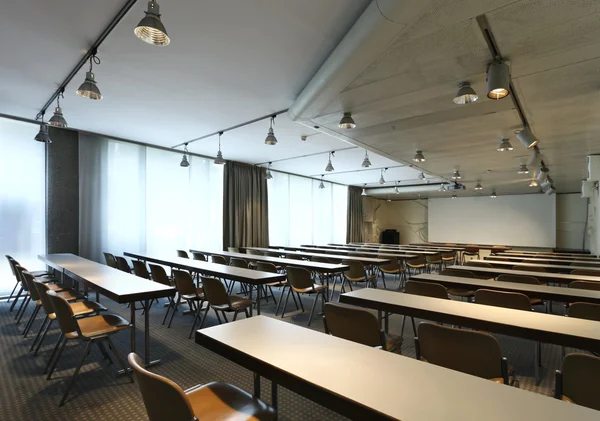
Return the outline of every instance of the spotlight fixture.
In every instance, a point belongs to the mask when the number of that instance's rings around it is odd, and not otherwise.
[[[529,174],[529,170],[526,164],[522,163],[521,165],[520,163],[520,167],[518,171],[519,174]]]
[[[345,112],[343,116],[338,125],[339,128],[346,129],[354,129],[356,126],[356,124],[352,117],[350,112]]]
[[[444,192],[446,191],[446,187],[444,183],[443,183],[441,184],[440,185],[440,189],[439,187],[438,192]]]
[[[462,178],[458,170],[459,169],[455,169],[452,176],[450,177],[454,180],[458,180]]]
[[[536,138],[528,125],[525,125],[522,130],[515,131],[516,136],[526,148],[530,149],[535,147],[539,143],[539,139]]]
[[[133,33],[141,40],[147,43],[158,46],[166,46],[171,42],[164,26],[161,21],[161,16],[159,12],[159,6],[154,0],[148,1],[148,11],[144,13],[146,15],[138,24]]]
[[[190,166],[187,155],[188,155],[187,143],[185,143],[184,149],[184,153],[182,157],[182,159],[180,163],[180,166],[186,168]]]
[[[556,191],[555,187],[552,184],[545,192],[546,195],[551,195],[555,193]]]
[[[380,184],[382,185],[386,183],[385,179],[384,178],[384,173],[386,169],[381,169],[381,174],[380,178],[379,183]]]
[[[399,188],[398,183],[399,185],[399,181],[396,181],[396,185],[394,191],[395,194],[400,194]]]
[[[480,181],[477,181],[477,183],[475,187],[474,186],[474,190],[478,191],[483,189],[482,185],[481,185]]]
[[[453,193],[452,197],[450,198],[454,199],[457,199],[458,198],[456,193]]]
[[[496,194],[495,190],[493,190],[490,196],[490,198],[494,199],[497,198],[497,194]]]
[[[548,177],[549,169],[544,165],[546,164],[542,163],[542,166],[538,172],[537,179],[537,180],[539,183],[543,183],[547,178]]]
[[[509,66],[503,62],[494,62],[489,64],[487,74],[487,94],[488,98],[496,100],[502,99],[506,97],[510,94],[510,81]]]
[[[94,100],[99,100],[103,98],[97,85],[95,78],[93,71],[92,73],[93,64],[99,65],[101,63],[100,59],[96,55],[96,51],[93,51],[90,57],[90,67],[88,72],[86,72],[86,76],[84,82],[81,84],[76,92],[80,96]]]
[[[421,172],[418,177],[418,180],[422,181],[425,180],[425,176],[423,172]]]
[[[539,187],[539,184],[535,177],[531,179],[528,186],[531,187]]]
[[[57,97],[57,105],[54,112],[54,115],[49,119],[48,124],[51,126],[59,128],[64,128],[68,127],[67,123],[63,115],[62,110],[60,106],[60,97],[64,98],[64,89],[63,87]]]
[[[218,151],[217,156],[214,161],[214,164],[221,165],[225,164],[226,162],[223,157],[221,150],[221,137],[223,133],[224,132],[220,132],[218,135],[219,148]]]
[[[269,162],[268,165],[266,172],[265,179],[268,180],[272,179],[273,177],[270,170],[271,168],[272,162]]]
[[[322,173],[320,183],[318,187],[320,189],[325,189],[325,186],[323,180],[324,175]]]
[[[363,187],[361,194],[361,196],[367,196],[366,189],[366,184],[364,184]]]
[[[414,157],[413,156],[413,161],[418,163],[421,162],[425,162],[425,158],[421,150],[417,150]]]
[[[362,167],[365,168],[367,168],[371,166],[372,165],[369,159],[367,150],[365,150],[365,157],[362,163]]]
[[[513,147],[510,142],[508,138],[502,138],[499,145],[497,149],[497,151],[503,152],[508,151],[512,151],[513,149]]]
[[[265,144],[268,145],[277,145],[278,141],[274,134],[273,127],[275,117],[274,115],[270,117],[270,128],[269,128],[267,136],[265,140]]]
[[[334,168],[331,161],[332,156],[334,156],[335,151],[331,151],[333,152],[329,152],[329,154],[328,163],[325,169],[326,172],[333,172],[334,170]]]
[[[43,121],[44,115],[43,111],[41,114],[41,121],[39,131],[35,137],[34,138],[36,141],[44,143],[52,143],[48,133],[48,125]]]
[[[456,104],[462,105],[475,102],[479,99],[476,93],[472,88],[469,82],[461,82],[459,85],[459,89],[453,101]]]

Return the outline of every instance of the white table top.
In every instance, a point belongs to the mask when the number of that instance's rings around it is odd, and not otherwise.
[[[598,411],[563,402],[546,396],[503,385],[392,353],[365,346],[264,316],[260,316],[196,331],[196,342],[268,378],[275,377],[279,384],[298,393],[312,396],[315,401],[353,419],[420,421],[493,421],[572,420],[585,421],[598,419]]]

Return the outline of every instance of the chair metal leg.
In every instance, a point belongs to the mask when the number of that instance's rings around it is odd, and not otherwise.
[[[169,327],[170,329],[173,318],[174,315],[177,310],[178,305],[181,303],[181,298],[179,295],[176,303],[173,309],[173,311],[171,315],[170,322],[169,320],[168,329]]]
[[[44,337],[47,330],[47,324],[49,320],[48,316],[46,315],[42,322],[42,323],[38,332],[29,350],[29,352],[33,351],[33,350],[40,339],[40,337],[44,331]]]
[[[113,360],[112,359],[108,353],[101,340],[97,340],[96,343],[101,352],[101,353],[105,359],[109,361],[109,364],[113,364]]]
[[[124,361],[121,357],[109,336],[107,336],[106,339],[108,343],[109,347],[115,356],[121,368],[122,372],[126,373],[127,374],[129,378],[131,383],[135,382],[131,373],[126,367],[124,363]]]
[[[321,296],[321,293],[317,293],[314,300],[309,317],[308,324],[308,326],[310,326],[313,316],[319,296]]]
[[[206,319],[210,308],[210,304],[209,306],[208,304],[204,312],[199,329],[202,329],[204,325]]]
[[[218,320],[219,324],[222,324],[222,321],[218,312],[216,309],[213,309],[215,313]]]
[[[278,313],[282,302],[283,300],[283,294],[285,290],[285,287],[283,287],[281,296],[280,297],[277,303],[276,312],[275,311],[275,315],[276,317]]]
[[[225,321],[225,323],[228,323],[229,322],[227,318],[226,313],[225,311],[222,311],[222,314]]]
[[[291,293],[292,289],[293,288],[289,287],[288,291],[288,295],[287,293],[285,301],[282,311],[281,319],[282,318],[284,318],[285,310],[287,306],[288,301],[290,293]]]
[[[9,312],[12,312],[16,304],[21,296],[21,295],[24,290],[22,286],[21,287],[13,302],[10,307]]]
[[[8,299],[7,300],[7,304],[12,299],[17,287],[18,285],[19,287],[19,282],[16,282],[14,287],[13,288],[13,289]]]
[[[26,325],[22,334],[24,338],[26,338],[28,333],[30,330],[34,322],[41,307],[41,305],[36,305]]]
[[[58,361],[68,341],[68,340],[63,334],[63,342],[55,357],[55,358],[50,368],[46,379],[49,380],[51,379],[51,375],[52,375],[56,367]]]
[[[173,298],[172,297],[168,297],[169,302],[167,306],[167,309],[164,316],[162,323],[162,325],[164,325],[166,321],[168,315],[171,308],[174,304]]]
[[[195,326],[200,315],[200,313],[202,309],[202,303],[196,303],[197,310],[193,321],[191,329],[189,334],[188,339],[190,339],[194,330]]]
[[[236,310],[234,313],[233,321],[236,321],[239,311],[240,310]]]
[[[21,304],[15,316],[16,321],[17,320],[16,324],[19,324],[23,315],[25,312],[30,300],[30,296],[28,295],[27,295]]]
[[[79,373],[80,369],[89,353],[93,340],[92,342],[91,340],[87,342],[84,352],[82,354],[78,364],[73,374],[70,379],[64,394],[59,404],[59,407],[63,406],[70,390],[74,384],[76,378]]]

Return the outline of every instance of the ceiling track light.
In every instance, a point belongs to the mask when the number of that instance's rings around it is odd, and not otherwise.
[[[265,139],[265,144],[273,146],[273,145],[277,145],[278,141],[274,134],[273,125],[274,125],[275,115],[274,115],[270,117],[270,125],[267,136]]]
[[[134,34],[141,40],[147,43],[158,46],[165,46],[170,43],[170,39],[161,20],[161,16],[159,12],[159,6],[156,1],[152,0],[148,2],[148,11],[144,12],[145,16],[138,24],[134,30]]]
[[[64,98],[64,88],[62,88],[60,92],[57,96],[57,105],[54,112],[53,116],[49,119],[48,124],[51,126],[59,128],[67,128],[68,125],[63,115],[62,110],[60,106],[60,97]]]
[[[48,131],[48,125],[43,121],[45,112],[42,112],[40,116],[41,118],[40,126],[39,131],[35,137],[34,138],[36,141],[44,143],[52,143],[52,141],[49,136]]]
[[[474,186],[474,190],[479,191],[483,189],[482,185],[481,185],[480,181],[477,181],[477,183],[475,187]]]
[[[368,153],[366,149],[365,151],[365,157],[362,163],[362,167],[364,168],[368,168],[372,165],[368,156]]]
[[[385,169],[381,169],[381,174],[379,182],[380,185],[384,185],[386,182],[384,178],[384,173],[387,169],[386,167]]]
[[[531,149],[538,145],[539,141],[533,133],[528,125],[525,125],[522,130],[515,131],[516,136],[526,148]]]
[[[361,196],[367,196],[366,189],[366,182],[363,186],[361,194]]]
[[[395,194],[400,194],[399,188],[398,183],[399,185],[399,181],[396,181],[396,185],[394,190]]]
[[[223,133],[224,132],[220,132],[219,134],[218,132],[218,152],[216,157],[214,161],[214,164],[221,165],[225,164],[226,162],[223,157],[221,149],[221,137]]]
[[[421,150],[416,150],[415,156],[413,157],[413,161],[418,163],[423,162],[425,162],[425,158]]]
[[[493,190],[490,196],[490,198],[494,199],[497,198],[497,195],[495,190]]]
[[[76,92],[80,96],[90,99],[95,100],[99,100],[103,98],[99,89],[93,72],[92,73],[93,64],[99,65],[101,62],[99,58],[96,55],[95,49],[90,57],[90,67],[88,72],[86,72],[86,76],[84,82],[81,84]]]
[[[521,165],[520,163],[520,167],[518,171],[518,174],[529,174],[529,170],[526,164],[522,163]]]
[[[267,180],[271,180],[273,178],[272,174],[270,170],[272,165],[272,162],[269,162],[266,170],[265,179]]]
[[[356,124],[352,117],[350,112],[344,112],[344,114],[338,125],[339,128],[346,129],[354,129],[356,126]]]
[[[326,172],[333,172],[334,170],[334,168],[331,161],[332,156],[334,156],[335,152],[336,151],[331,151],[330,153],[329,151],[328,162],[328,163],[325,169]]]
[[[187,142],[184,147],[184,153],[182,157],[182,159],[180,163],[180,166],[186,168],[190,166],[190,164],[188,160],[188,156]]]
[[[321,176],[320,183],[318,187],[320,189],[325,189],[325,186],[323,180],[324,175],[322,174]]]
[[[453,193],[452,197],[450,198],[454,199],[457,199],[458,197],[456,193]]]
[[[543,183],[547,178],[548,176],[549,170],[542,162],[542,166],[538,172],[537,179],[537,180],[539,183]]]
[[[458,169],[455,169],[452,176],[450,177],[454,180],[460,180],[462,177],[459,172]]]
[[[510,93],[510,80],[509,65],[501,61],[496,61],[488,64],[487,75],[487,97],[491,99],[498,100],[507,97]]]
[[[462,105],[474,102],[478,100],[478,96],[471,86],[469,82],[461,82],[459,85],[459,89],[453,101],[455,104]]]
[[[507,151],[511,151],[514,149],[510,142],[508,138],[502,138],[498,147],[497,146],[497,151],[503,152]]]

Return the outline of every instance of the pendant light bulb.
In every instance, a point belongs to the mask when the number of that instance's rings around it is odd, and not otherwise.
[[[44,143],[52,143],[48,133],[48,125],[43,121],[44,115],[43,111],[41,114],[41,121],[39,131],[35,137],[34,138],[36,141]]]
[[[184,149],[184,153],[182,159],[180,163],[180,166],[186,168],[190,166],[187,155],[188,155],[187,143],[185,143]]]
[[[148,11],[145,12],[145,16],[138,24],[134,30],[134,34],[141,40],[147,43],[158,46],[165,46],[170,43],[170,39],[161,20],[161,16],[159,12],[159,6],[154,0],[148,1]]]
[[[274,134],[273,126],[274,122],[275,116],[271,116],[270,119],[270,125],[267,136],[265,139],[265,144],[270,146],[277,145],[278,141]]]
[[[324,175],[322,173],[320,183],[318,187],[320,189],[325,189],[325,186],[323,180]]]
[[[529,170],[527,166],[525,166],[527,165],[522,163],[521,165],[520,163],[520,167],[518,171],[519,174],[529,174]]]
[[[506,97],[510,94],[510,76],[508,63],[500,62],[494,62],[489,65],[487,73],[487,94],[488,98],[496,100],[502,99]]]
[[[364,168],[368,168],[372,165],[370,161],[368,155],[368,153],[365,149],[365,157],[362,163],[362,167]]]
[[[345,112],[343,116],[338,125],[339,128],[346,129],[354,129],[356,126],[356,124],[352,117],[350,112]]]
[[[64,128],[68,127],[67,123],[63,115],[62,110],[60,106],[60,97],[64,98],[64,89],[63,87],[57,97],[57,105],[54,112],[53,116],[49,119],[48,124],[51,126],[59,128]]]
[[[399,185],[398,187],[399,181],[398,182],[397,180],[396,185],[394,190],[395,194],[400,194]]]
[[[423,162],[425,162],[425,158],[421,150],[417,150],[415,156],[413,157],[413,161],[418,163]]]
[[[328,163],[326,166],[325,171],[328,172],[333,172],[334,170],[334,168],[331,161],[332,156],[334,156],[334,151],[330,152],[329,153]]]
[[[457,199],[457,194],[455,193],[454,192],[451,198],[453,199]]]
[[[361,196],[367,196],[366,189],[366,184],[364,184],[363,187],[361,194]]]
[[[458,180],[462,178],[462,177],[457,169],[455,169],[451,178],[454,180]]]
[[[218,148],[218,152],[216,157],[214,161],[214,164],[221,165],[225,164],[226,162],[223,157],[221,149],[221,137],[223,133],[224,132],[220,132],[218,135],[218,144],[219,142]]]
[[[528,186],[531,187],[539,187],[539,184],[535,177],[531,179]]]
[[[446,191],[446,187],[444,183],[443,183],[441,184],[440,185],[440,189],[439,187],[438,192],[444,192]]]
[[[272,163],[270,161],[269,163],[266,172],[266,177],[265,175],[266,180],[271,180],[273,177],[271,171],[270,171]]]
[[[381,169],[381,174],[379,182],[380,185],[384,185],[386,182],[384,178],[384,175],[385,169]]]
[[[474,190],[478,191],[483,189],[482,185],[481,185],[480,181],[477,181],[477,183],[475,187],[474,186]]]
[[[472,88],[469,82],[463,82],[459,84],[459,89],[453,101],[455,104],[462,105],[475,102],[479,99],[476,93]]]
[[[494,198],[493,199],[497,198],[497,194],[496,194],[495,190],[493,190],[491,196],[490,194],[490,198]]]
[[[507,151],[511,151],[514,149],[510,142],[508,138],[502,138],[498,147],[497,146],[497,151],[503,152]]]
[[[92,73],[93,64],[100,64],[100,59],[96,56],[96,52],[94,50],[90,58],[90,67],[88,72],[86,72],[86,76],[84,82],[81,84],[76,92],[80,96],[90,99],[95,100],[99,100],[103,98],[99,89],[93,72]]]

